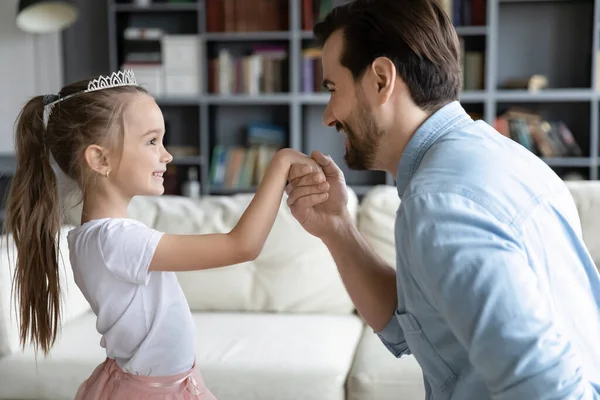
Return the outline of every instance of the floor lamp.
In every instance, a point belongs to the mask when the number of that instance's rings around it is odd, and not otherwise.
[[[20,0],[17,13],[16,22],[18,27],[25,32],[39,34],[55,32],[59,31],[68,27],[77,19],[78,13],[77,9],[70,1],[64,0]]]

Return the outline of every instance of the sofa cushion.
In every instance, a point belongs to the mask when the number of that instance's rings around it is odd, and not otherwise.
[[[422,371],[413,355],[407,355],[397,358],[388,351],[370,328],[366,328],[363,333],[347,383],[348,400],[385,400],[389,399],[408,400],[420,400],[425,399],[425,392]]]
[[[12,295],[15,260],[16,256],[14,244],[11,235],[4,235],[0,239],[0,356],[19,350],[19,334],[17,320],[17,311]],[[59,232],[60,246],[59,271],[61,290],[61,301],[62,323],[68,323],[90,310],[89,304],[75,283],[72,269],[69,262],[69,252],[66,237],[68,232],[74,226],[63,226]]]
[[[73,399],[76,392],[81,382],[90,375],[95,367],[106,358],[104,349],[100,347],[100,336],[95,329],[95,317],[92,312],[88,312],[62,328],[61,334],[52,350],[49,358],[44,358],[43,354],[38,355],[37,364],[31,346],[27,346],[24,352],[17,352],[0,359],[0,399]]]
[[[234,310],[282,312],[306,312],[347,313],[354,311],[354,307],[343,285],[331,254],[319,239],[305,232],[289,211],[284,198],[277,217],[263,249],[256,260],[220,269],[179,273],[180,282],[192,310]],[[158,203],[161,210],[156,228],[165,232],[180,233],[199,233],[227,232],[231,230],[252,199],[250,194],[231,197],[214,197],[203,200],[197,210],[173,207],[171,201]]]
[[[194,313],[194,319],[197,325],[197,364],[206,381],[207,385],[219,400],[263,399],[344,400],[345,396],[344,384],[363,330],[363,324],[356,315],[307,315],[243,313]],[[38,399],[59,398],[72,398],[81,382],[89,376],[95,367],[105,359],[104,349],[99,346],[100,337],[95,328],[95,316],[91,313],[87,313],[65,327],[49,359],[38,358],[37,366],[30,347],[23,353],[16,353],[0,359],[0,398]]]
[[[585,243],[597,267],[600,268],[600,235],[597,234],[600,227],[600,182],[596,181],[567,181],[566,184],[569,189],[577,207],[581,223],[582,232]]]
[[[198,326],[198,363],[208,385],[219,400],[285,399],[322,400],[345,399],[345,383],[364,325],[356,315],[248,314],[199,313],[194,316]]]
[[[400,203],[396,186],[380,185],[371,189],[363,198],[358,210],[357,221],[357,226],[359,231],[375,252],[379,255],[391,266],[395,268],[396,264],[395,239],[394,233],[396,213]]]
[[[178,273],[181,285],[191,308],[196,311],[250,311],[328,313],[352,313],[354,307],[344,287],[332,257],[322,242],[305,231],[291,214],[284,195],[275,223],[259,257],[254,261],[216,269]],[[169,233],[190,234],[225,233],[233,228],[252,199],[254,194],[241,194],[232,196],[209,196],[196,200],[178,196],[135,197],[129,207],[130,216],[158,230]],[[355,217],[358,202],[355,193],[350,190],[348,209]],[[79,213],[73,211],[70,217],[72,221]]]

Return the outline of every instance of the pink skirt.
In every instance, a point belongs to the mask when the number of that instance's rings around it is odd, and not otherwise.
[[[174,376],[161,377],[132,375],[121,370],[113,359],[108,358],[99,365],[88,379],[82,383],[74,400],[140,400],[144,399],[153,400],[187,400],[192,399],[199,400],[216,400],[216,398],[204,384],[203,378],[194,365],[190,371]]]

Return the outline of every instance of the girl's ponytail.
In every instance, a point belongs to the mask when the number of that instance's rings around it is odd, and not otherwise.
[[[17,249],[14,281],[15,299],[19,305],[20,333],[20,343],[24,347],[27,341],[31,341],[37,353],[39,346],[46,356],[55,341],[59,325],[60,316],[59,251],[58,236],[61,218],[57,179],[50,162],[51,158],[45,129],[43,124],[44,96],[37,96],[30,100],[23,108],[17,122],[15,144],[17,163],[16,171],[11,183],[6,204],[6,232],[12,234]]]

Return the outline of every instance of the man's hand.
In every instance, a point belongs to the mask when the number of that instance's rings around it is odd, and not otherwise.
[[[335,234],[336,230],[343,228],[345,224],[352,223],[347,208],[348,197],[346,184],[343,173],[331,158],[315,150],[310,156],[322,167],[326,181],[329,185],[328,196],[324,197],[318,187],[322,180],[320,176],[321,172],[314,173],[308,166],[297,164],[292,165],[289,172],[288,179],[289,183],[286,189],[288,196],[288,204],[294,217],[299,221],[306,231],[317,237],[323,239],[328,235]]]

